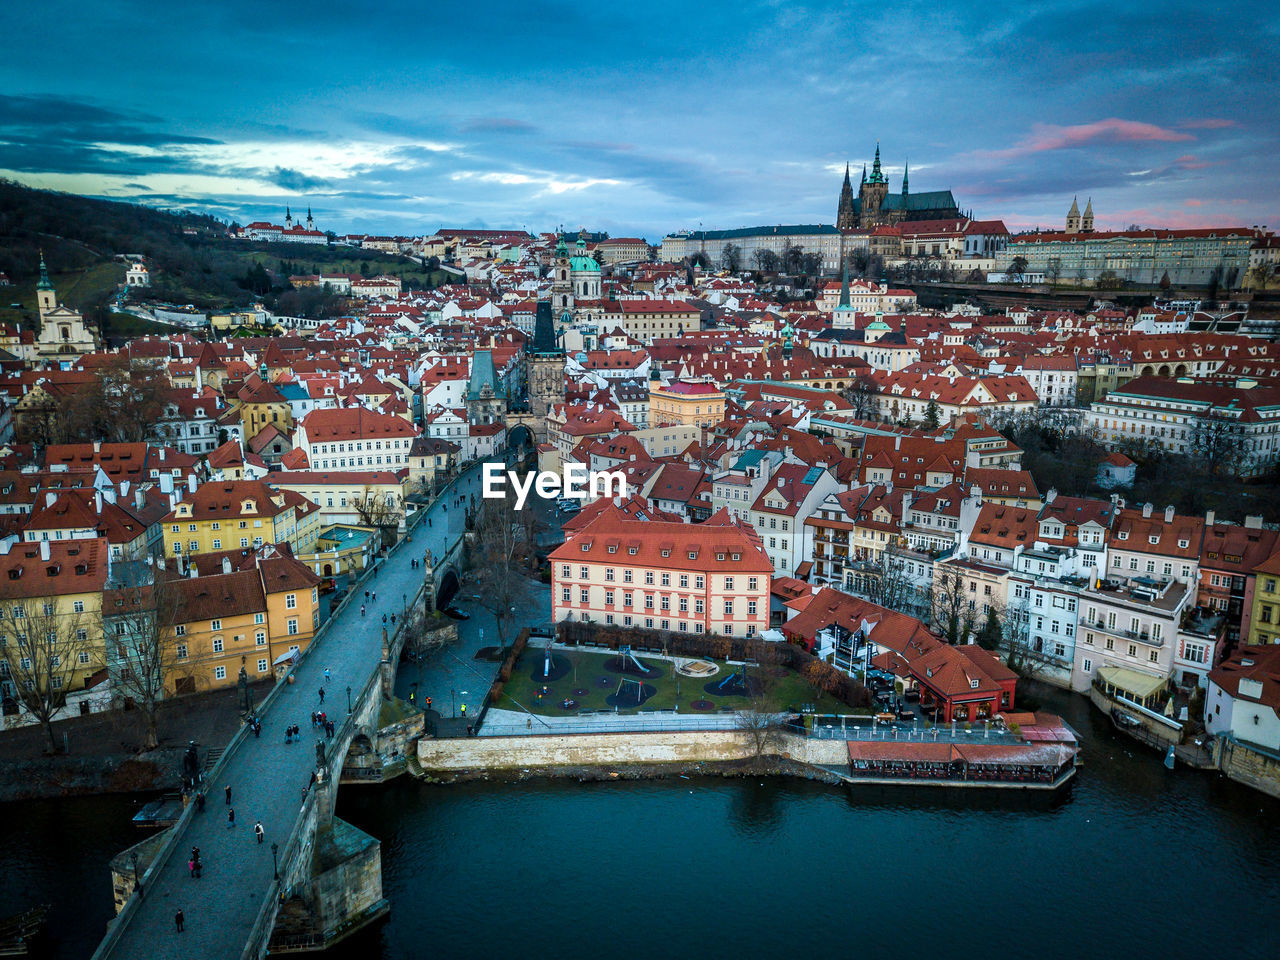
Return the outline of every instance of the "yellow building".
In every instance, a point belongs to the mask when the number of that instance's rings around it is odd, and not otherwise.
[[[1255,645],[1280,643],[1280,550],[1254,568],[1255,582],[1251,612],[1248,622],[1247,643]]]
[[[321,525],[320,507],[292,490],[275,490],[263,481],[240,480],[205,483],[163,518],[165,556],[171,558],[262,546],[266,544],[288,544],[295,555],[314,551]]]
[[[344,523],[402,529],[405,522],[405,500],[407,493],[408,471],[375,471],[341,470],[327,471],[290,470],[273,474],[272,487],[283,492],[291,492],[319,506],[322,524]]]
[[[725,394],[713,384],[705,382],[676,380],[669,383],[653,383],[650,387],[649,412],[649,426],[654,427],[673,425],[695,425],[709,428],[723,419],[725,408]]]
[[[292,433],[294,425],[291,408],[287,400],[274,385],[264,380],[252,387],[247,386],[239,392],[239,410],[244,436],[246,443],[268,425],[274,426],[285,435]]]
[[[256,556],[254,568],[198,577],[175,578],[167,587],[177,592],[175,607],[181,614],[172,627],[172,655],[165,679],[166,693],[180,695],[236,685],[242,666],[250,682],[271,678],[276,658],[306,649],[319,626],[319,579],[298,559],[269,549],[264,556]]]
[[[18,714],[5,717],[5,726],[33,722],[28,700],[54,705],[63,700],[58,716],[76,714],[91,707],[81,705],[105,677],[100,605],[108,568],[109,544],[105,538],[68,541],[45,541],[0,545],[0,644],[0,694],[18,703]]]

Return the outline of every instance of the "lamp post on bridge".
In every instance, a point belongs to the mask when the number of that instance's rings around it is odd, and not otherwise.
[[[273,857],[273,872],[274,880],[279,881],[278,864],[278,843],[274,842],[271,845]]]
[[[352,711],[351,688],[349,685],[346,687],[346,691],[348,702],[348,714],[350,715]]]

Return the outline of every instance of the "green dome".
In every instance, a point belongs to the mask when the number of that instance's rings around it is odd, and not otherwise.
[[[887,323],[882,320],[878,319],[867,325],[866,329],[879,331],[892,329]]]
[[[574,256],[569,259],[569,264],[571,271],[578,272],[600,272],[599,264],[592,258],[584,256]]]

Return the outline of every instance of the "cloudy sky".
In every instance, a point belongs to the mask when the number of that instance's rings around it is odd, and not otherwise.
[[[202,210],[244,222],[312,208],[320,227],[340,232],[421,233],[451,226],[586,227],[654,239],[679,228],[833,221],[845,162],[859,171],[879,140],[894,190],[909,159],[913,191],[951,188],[961,207],[1016,227],[1060,224],[1073,195],[1092,197],[1099,227],[1280,224],[1280,3],[1153,0],[880,3],[736,2],[622,4],[553,0],[464,4],[250,0],[159,4],[137,0],[8,3],[0,13],[0,176],[71,192]]]

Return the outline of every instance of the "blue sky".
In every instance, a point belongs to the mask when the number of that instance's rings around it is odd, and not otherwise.
[[[913,191],[952,188],[961,207],[1016,227],[1060,224],[1073,195],[1092,197],[1099,227],[1264,224],[1280,229],[1280,3],[990,2],[616,4],[533,0],[444,5],[221,0],[206,4],[46,0],[38,4],[6,4],[0,15],[0,176],[83,194],[204,210],[243,222],[311,207],[321,228],[341,232],[428,233],[440,226],[590,227],[655,240],[673,229],[833,221],[844,164],[869,162],[878,137],[894,190],[909,158]]]

